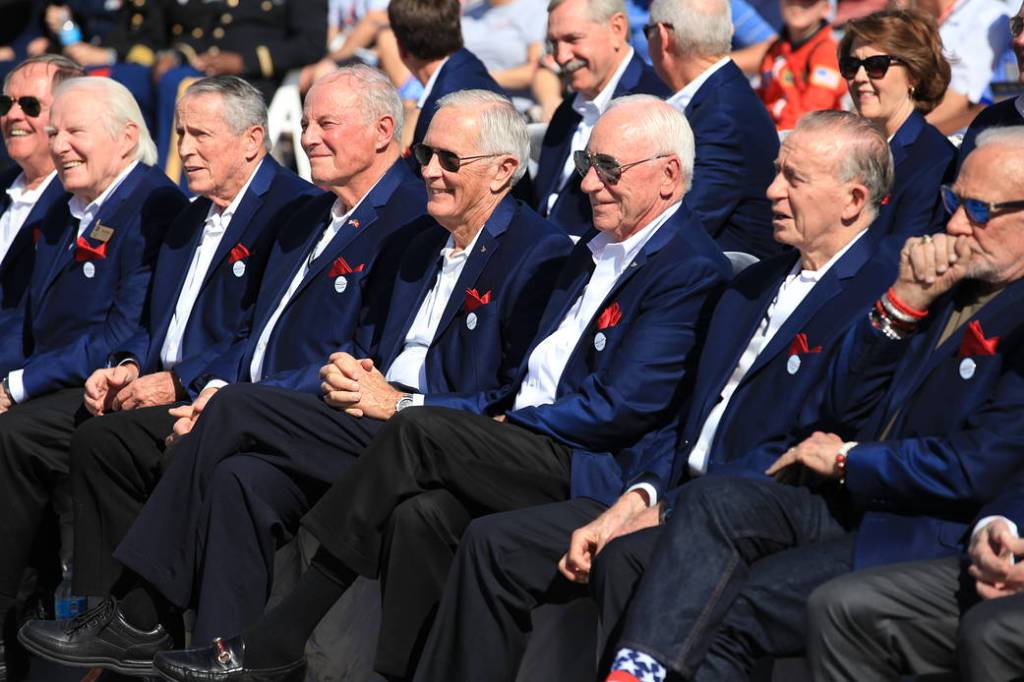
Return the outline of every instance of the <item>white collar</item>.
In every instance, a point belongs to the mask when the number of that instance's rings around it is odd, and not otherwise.
[[[259,162],[242,187],[236,194],[228,206],[218,213],[216,204],[212,203],[209,209],[207,217],[207,221],[218,219],[222,225],[229,223],[245,195],[255,176],[265,161],[265,158]]]
[[[78,220],[81,221],[86,214],[95,215],[109,196],[117,189],[127,176],[139,163],[138,161],[133,161],[117,176],[97,198],[87,204],[77,195],[73,195],[69,202],[69,210],[72,216]]]
[[[608,259],[615,259],[617,269],[623,267],[634,259],[638,252],[657,231],[680,207],[682,202],[678,201],[667,208],[646,226],[620,242],[614,242],[608,233],[602,232],[590,240],[587,244],[593,255],[595,262]]]
[[[602,90],[591,100],[586,99],[581,93],[576,93],[572,106],[575,112],[592,124],[600,114],[606,110],[621,78],[631,62],[634,52],[633,47],[627,47],[628,50],[612,77]],[[594,119],[588,121],[588,113]]]
[[[841,249],[835,254],[821,267],[816,270],[807,270],[801,268],[801,261],[799,258],[790,273],[790,277],[799,275],[800,280],[810,282],[818,282],[838,260],[842,258],[851,247],[868,232],[866,227],[859,232]]]
[[[727,56],[721,59],[706,69],[696,78],[670,97],[667,102],[679,110],[684,110],[701,87],[712,75],[731,61],[731,57]]]
[[[26,189],[26,180],[24,172],[19,173],[16,179],[6,191],[6,192],[11,199],[12,203],[35,203],[42,194],[47,188],[57,174],[57,170],[53,170],[35,189]]]

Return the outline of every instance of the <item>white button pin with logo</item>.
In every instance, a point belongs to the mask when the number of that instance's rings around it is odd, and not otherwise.
[[[791,375],[796,374],[799,370],[801,366],[801,360],[799,356],[794,354],[790,356],[787,362],[787,372]]]
[[[477,327],[478,320],[477,316],[475,312],[470,312],[466,318],[466,328],[472,331]]]
[[[342,293],[346,290],[347,286],[347,279],[343,276],[338,276],[334,282],[334,288],[337,293]]]
[[[959,373],[962,379],[966,380],[970,380],[974,375],[977,367],[976,363],[973,359],[968,357],[962,360],[959,366]]]
[[[243,276],[245,272],[245,264],[243,261],[239,260],[234,263],[232,267],[232,271],[235,277],[239,278]]]
[[[598,332],[594,338],[594,346],[597,351],[602,351],[606,346],[607,340],[605,334],[602,332]]]
[[[87,278],[93,278],[95,275],[95,265],[91,262],[86,262],[83,266],[83,275]]]

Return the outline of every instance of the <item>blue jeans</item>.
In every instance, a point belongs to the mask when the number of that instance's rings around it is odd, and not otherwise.
[[[689,679],[744,679],[755,659],[763,655],[785,655],[802,649],[805,599],[817,585],[852,568],[851,516],[836,495],[823,495],[805,488],[785,485],[768,480],[709,476],[686,483],[669,521],[657,539],[624,620],[618,645],[649,653],[675,673]],[[615,560],[614,549],[605,560]]]

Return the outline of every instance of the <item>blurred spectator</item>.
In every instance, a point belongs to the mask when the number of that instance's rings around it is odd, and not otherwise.
[[[761,81],[758,93],[779,130],[789,130],[795,127],[797,120],[808,111],[839,108],[847,87],[840,75],[836,52],[837,44],[827,20],[830,10],[829,0],[781,0],[780,4],[785,26],[782,36],[769,48],[761,67]]]
[[[895,235],[894,240],[901,246],[907,237],[941,231],[947,217],[940,200],[940,186],[954,178],[956,150],[943,135],[924,119],[942,100],[950,79],[950,66],[943,55],[942,43],[934,23],[926,15],[910,10],[889,10],[849,22],[839,48],[840,68],[847,81],[856,111],[875,125],[889,141],[895,164],[894,184],[872,229],[875,234]]]
[[[465,9],[461,21],[462,32],[466,48],[481,60],[497,83],[509,93],[518,111],[525,112],[532,104],[530,89],[544,45],[547,20],[547,0],[484,0],[479,3]]]

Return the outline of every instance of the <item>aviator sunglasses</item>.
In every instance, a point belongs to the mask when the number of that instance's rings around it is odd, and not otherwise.
[[[891,65],[905,65],[904,61],[897,57],[889,55],[876,55],[861,59],[849,55],[842,57],[839,61],[839,70],[844,79],[851,80],[855,77],[861,66],[863,66],[868,77],[872,79],[880,79],[884,77]]]
[[[978,199],[959,196],[949,185],[942,185],[940,189],[943,203],[945,208],[950,215],[954,214],[958,208],[962,205],[968,218],[972,223],[983,226],[992,218],[995,211],[1024,210],[1024,200],[995,203],[986,202]]]
[[[624,171],[634,166],[650,161],[668,157],[664,154],[620,165],[615,158],[606,154],[592,154],[585,150],[574,151],[573,160],[576,170],[581,176],[585,176],[592,166],[599,178],[605,183],[614,185],[619,181]]]
[[[38,98],[30,96],[25,96],[14,98],[3,94],[0,98],[0,116],[5,115],[11,110],[15,102],[19,105],[25,115],[32,118],[38,117],[42,110],[42,105]]]
[[[501,156],[504,154],[486,154],[460,157],[451,151],[432,147],[420,143],[413,146],[412,151],[414,157],[418,163],[422,166],[428,165],[432,157],[436,154],[441,168],[449,172],[457,173],[462,165],[475,160],[492,157]]]

